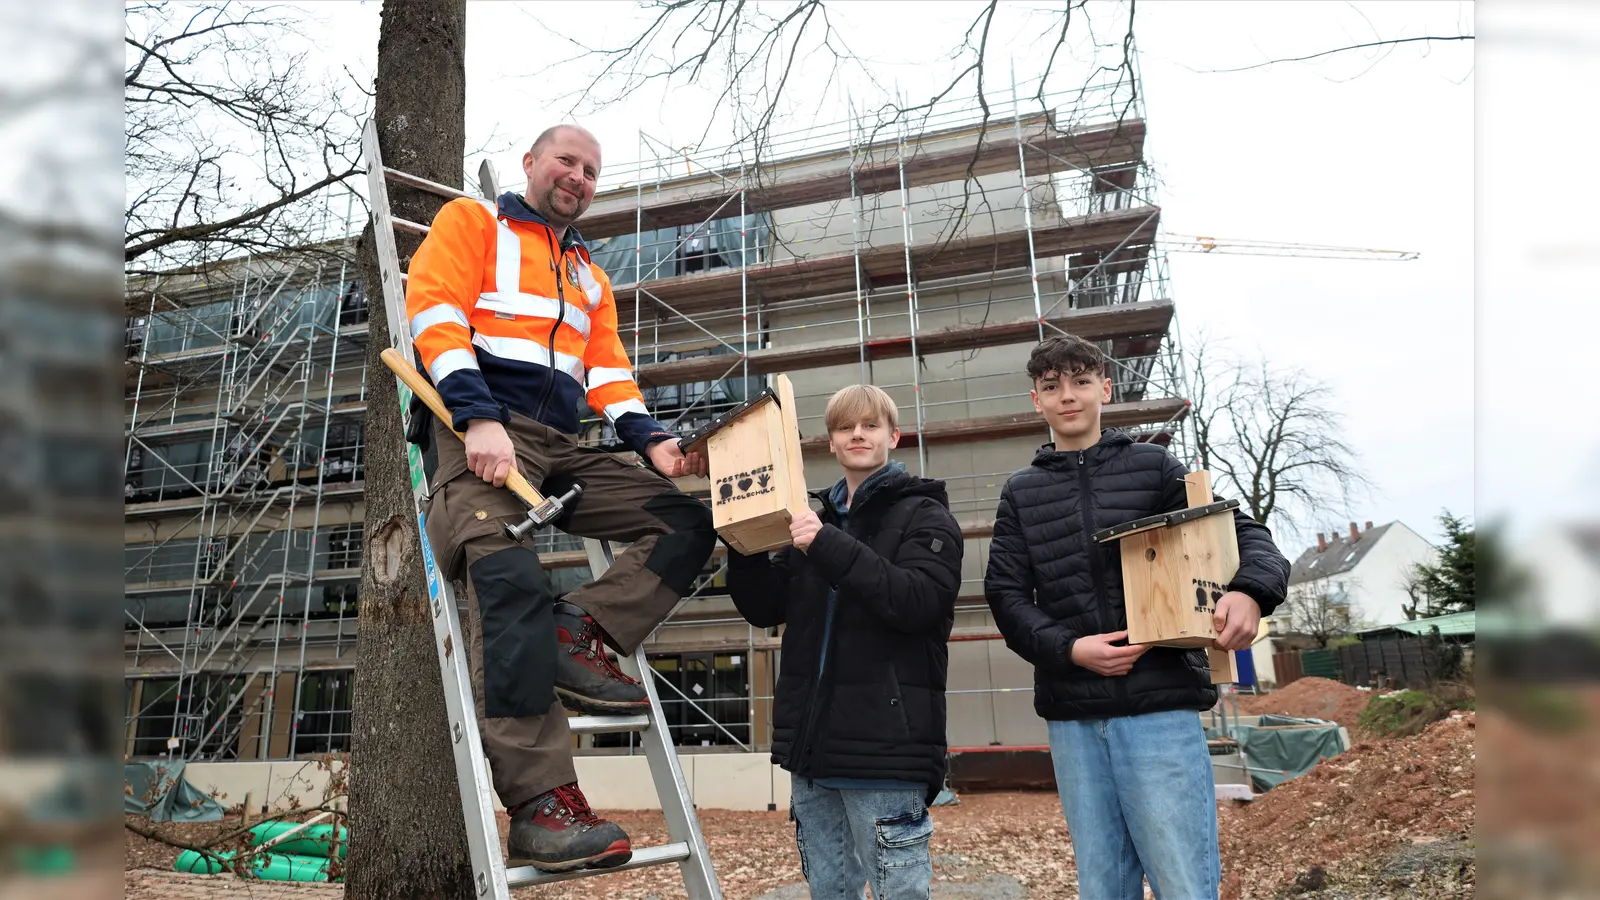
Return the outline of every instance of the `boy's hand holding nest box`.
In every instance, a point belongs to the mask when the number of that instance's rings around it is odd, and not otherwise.
[[[1259,607],[1254,599],[1241,591],[1231,591],[1223,595],[1217,602],[1213,616],[1214,628],[1217,633],[1214,645],[1219,649],[1231,651],[1244,650],[1251,646],[1257,636],[1261,616]]]
[[[1127,674],[1139,658],[1149,649],[1151,645],[1113,645],[1118,641],[1126,641],[1129,632],[1124,631],[1085,636],[1073,641],[1070,652],[1072,662],[1103,676],[1119,676]]]

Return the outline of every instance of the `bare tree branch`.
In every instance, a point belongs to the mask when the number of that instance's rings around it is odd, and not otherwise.
[[[1194,396],[1190,398],[1201,466],[1221,474],[1218,483],[1237,496],[1254,519],[1264,524],[1275,519],[1291,525],[1333,510],[1346,512],[1352,498],[1372,485],[1356,464],[1357,454],[1342,436],[1344,419],[1337,410],[1331,388],[1296,369],[1276,369],[1263,359],[1249,363],[1218,357],[1213,344],[1202,337],[1188,353]]]
[[[128,8],[124,39],[129,61],[123,76],[127,127],[124,166],[128,187],[124,221],[124,263],[150,257],[143,269],[197,269],[243,247],[285,250],[326,238],[315,199],[360,174],[358,118],[366,102],[347,104],[342,79],[314,80],[303,54],[284,51],[299,23],[293,12],[276,7],[213,3],[194,6],[159,1]]]
[[[1202,74],[1216,74],[1248,71],[1282,63],[1306,61],[1343,52],[1380,47],[1392,47],[1398,45],[1417,42],[1449,42],[1475,39],[1475,35],[1457,35],[1453,36],[1424,36],[1383,40],[1349,45],[1298,57],[1280,58],[1246,66],[1222,69],[1190,70]]]
[[[1354,613],[1346,595],[1338,595],[1325,584],[1298,585],[1290,590],[1280,611],[1275,614],[1276,618],[1286,621],[1290,631],[1308,636],[1316,641],[1319,648],[1326,648],[1335,638],[1352,633],[1365,625]]]

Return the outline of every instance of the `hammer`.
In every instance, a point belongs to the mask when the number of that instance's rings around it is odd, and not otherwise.
[[[566,505],[574,501],[582,493],[582,486],[576,484],[559,498],[546,498],[513,467],[507,475],[505,486],[529,507],[526,519],[515,525],[505,524],[502,529],[513,540],[522,542],[529,533],[548,524],[561,515]],[[440,395],[421,375],[415,367],[393,348],[387,348],[379,354],[385,365],[393,371],[457,437],[464,441],[464,435],[450,426],[452,418]]]

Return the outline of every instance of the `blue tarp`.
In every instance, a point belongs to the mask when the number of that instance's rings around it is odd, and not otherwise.
[[[1305,774],[1324,758],[1335,756],[1347,749],[1337,723],[1316,719],[1268,715],[1260,717],[1259,725],[1235,725],[1229,732],[1239,743],[1247,761],[1253,789],[1258,792],[1265,792],[1287,780]],[[1208,737],[1219,737],[1212,729],[1207,729]]]
[[[181,760],[158,760],[125,764],[125,812],[146,816],[153,821],[211,822],[223,819],[223,807],[212,798],[194,787],[183,776],[186,763]]]

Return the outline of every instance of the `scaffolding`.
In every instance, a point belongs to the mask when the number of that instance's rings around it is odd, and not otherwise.
[[[638,162],[612,171],[579,225],[597,263],[609,274],[645,404],[668,427],[687,434],[735,406],[781,371],[794,380],[807,465],[818,477],[832,471],[820,411],[835,388],[862,380],[885,388],[902,409],[900,451],[922,475],[944,479],[972,558],[978,559],[1004,479],[1049,438],[1029,399],[1023,367],[1027,345],[1066,332],[1097,342],[1112,360],[1114,392],[1103,421],[1190,458],[1194,445],[1155,185],[1146,159],[1142,94],[1121,78],[1053,95],[1019,84],[978,104],[917,119],[865,114],[772,139],[758,154],[747,144],[693,151],[641,132]],[[129,351],[129,677],[162,679],[171,691],[173,752],[193,758],[271,758],[303,752],[304,722],[349,713],[328,702],[327,673],[350,669],[361,536],[359,452],[344,454],[339,423],[358,423],[363,410],[364,295],[359,323],[342,319],[344,298],[360,292],[348,272],[255,263],[225,297],[194,291],[182,307],[205,346]],[[756,749],[768,733],[778,636],[744,624],[726,598],[721,547],[698,583],[648,644],[673,699],[686,703],[681,735]],[[587,580],[587,559],[577,538],[546,530],[534,543],[559,592]],[[717,668],[730,658],[746,683],[734,696],[691,696],[686,679],[692,656],[719,695]],[[204,436],[208,450],[201,477],[151,449],[174,436]],[[981,565],[970,565],[957,608],[960,621],[984,628]],[[182,627],[149,628],[152,599],[182,597]],[[330,325],[304,312],[330,284],[339,284],[340,318]],[[603,417],[585,416],[579,439],[624,453]],[[130,690],[129,747],[148,730],[140,700]],[[348,600],[313,602],[310,589],[349,585]],[[330,503],[346,508],[338,526],[323,524]],[[153,472],[162,473],[159,497],[143,485]],[[493,194],[493,172],[484,169],[479,188]],[[708,485],[681,482],[692,495],[705,496]],[[142,523],[150,523],[151,540],[133,541]]]
[[[332,639],[335,659],[347,654],[354,641],[355,579],[359,571],[361,523],[348,512],[361,496],[361,415],[364,411],[365,294],[351,273],[350,242],[338,240],[313,252],[233,260],[207,278],[178,276],[129,286],[148,308],[127,318],[125,382],[125,589],[128,740],[131,754],[206,758],[269,758],[270,730],[263,727],[286,702],[296,710],[310,643]],[[342,521],[330,527],[322,522],[326,504],[344,503]],[[348,217],[333,228],[348,235]],[[279,674],[292,677],[280,691]]]

